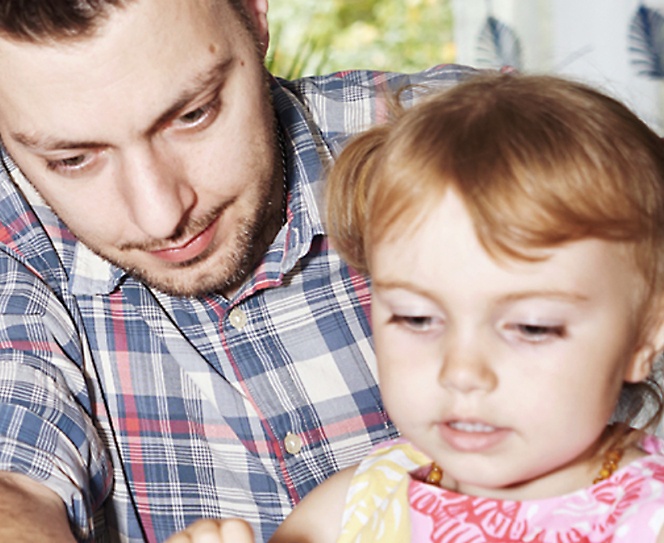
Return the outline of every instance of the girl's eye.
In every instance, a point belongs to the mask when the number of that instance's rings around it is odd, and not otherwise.
[[[412,331],[419,332],[425,332],[431,329],[435,324],[435,320],[433,317],[425,316],[394,315],[393,315],[391,316],[390,322],[399,326],[404,327]]]
[[[561,338],[565,337],[566,333],[565,327],[560,325],[552,326],[543,325],[523,324],[519,323],[519,324],[510,325],[510,328],[516,332],[527,341],[534,342],[540,342],[556,338]]]

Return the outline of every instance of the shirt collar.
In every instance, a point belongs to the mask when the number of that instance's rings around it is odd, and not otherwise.
[[[271,87],[274,105],[280,129],[282,133],[286,160],[286,184],[288,189],[287,212],[287,219],[259,265],[234,297],[236,301],[244,298],[261,289],[279,286],[283,279],[310,250],[315,237],[325,233],[322,215],[325,172],[329,169],[332,159],[332,153],[321,131],[295,94],[274,78]]]

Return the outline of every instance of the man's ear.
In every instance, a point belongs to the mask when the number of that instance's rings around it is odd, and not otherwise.
[[[268,9],[268,0],[243,0],[244,2],[247,13],[253,22],[256,33],[261,49],[263,56],[267,53],[269,42],[269,30],[267,17]]]
[[[651,316],[644,324],[648,328],[643,335],[641,343],[634,354],[630,363],[626,369],[624,380],[633,383],[644,381],[651,373],[653,364],[657,357],[664,352],[664,295],[660,295],[657,303],[653,303],[651,310]]]

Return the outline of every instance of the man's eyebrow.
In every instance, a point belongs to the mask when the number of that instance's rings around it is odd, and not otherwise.
[[[210,89],[220,86],[224,79],[234,60],[233,58],[224,58],[211,67],[212,68],[197,77],[191,87],[182,91],[170,107],[160,115],[156,122],[149,128],[148,133],[156,132],[159,128],[171,121],[175,117],[191,102],[202,93]]]
[[[48,136],[29,135],[18,132],[14,132],[9,135],[13,140],[28,148],[37,149],[44,151],[59,150],[79,149],[98,148],[107,145],[101,142],[87,141],[78,141],[59,139]]]
[[[233,62],[233,58],[223,58],[206,71],[195,78],[192,85],[182,91],[169,106],[146,131],[147,134],[152,134],[169,122],[176,116],[194,99],[207,90],[221,85]],[[13,140],[28,148],[44,151],[92,149],[108,146],[108,143],[99,141],[71,140],[36,134],[30,134],[19,132],[13,132],[9,135]]]

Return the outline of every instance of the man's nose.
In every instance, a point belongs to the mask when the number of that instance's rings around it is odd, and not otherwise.
[[[130,217],[149,239],[167,239],[174,236],[196,202],[196,194],[187,177],[177,163],[157,151],[149,145],[139,150],[135,150],[124,157],[123,172],[123,194]]]

